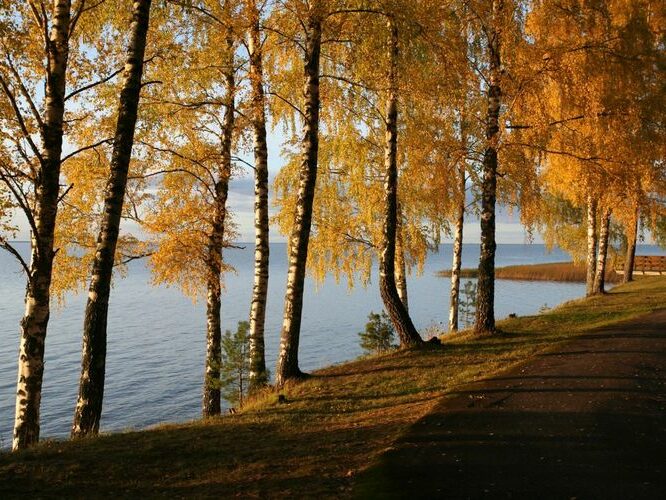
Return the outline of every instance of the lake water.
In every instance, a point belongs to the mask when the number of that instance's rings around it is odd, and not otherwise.
[[[175,288],[151,287],[149,272],[143,262],[132,262],[128,278],[117,280],[112,291],[109,319],[107,371],[104,410],[101,425],[103,431],[145,427],[162,422],[186,421],[199,417],[205,346],[205,303],[194,304]],[[357,333],[363,329],[369,312],[382,310],[375,275],[370,286],[349,291],[345,280],[337,285],[332,278],[318,286],[308,278],[305,294],[300,353],[301,369],[309,370],[355,358],[361,354]],[[85,294],[68,296],[65,307],[53,309],[46,345],[46,358],[42,405],[42,438],[68,436],[78,388],[81,339]],[[23,307],[24,279],[17,264],[7,252],[0,252],[0,448],[10,445],[14,411],[19,322]],[[439,269],[450,268],[452,245],[441,245],[440,252],[429,256],[422,276],[411,276],[408,280],[410,311],[416,325],[421,331],[435,324],[445,329],[448,316],[449,279],[434,276]],[[502,318],[513,312],[519,315],[533,314],[546,304],[551,307],[584,294],[584,284],[498,281],[496,287],[496,316]],[[222,318],[224,329],[235,329],[237,322],[248,318],[253,272],[253,246],[246,245],[244,250],[229,249],[225,256],[238,272],[226,275],[226,291],[223,297]],[[269,368],[274,369],[278,346],[287,268],[285,244],[272,244],[266,332],[266,355]],[[566,261],[570,258],[561,251],[547,252],[544,245],[498,245],[497,265]],[[463,267],[476,267],[480,247],[469,244],[463,252]],[[638,253],[662,253],[654,247],[644,247]],[[27,244],[17,244],[27,253]]]

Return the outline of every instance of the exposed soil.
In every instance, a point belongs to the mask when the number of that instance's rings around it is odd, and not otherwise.
[[[356,497],[437,498],[601,498],[606,499],[663,498],[666,491],[666,309],[641,318],[586,334],[541,355],[516,370],[461,388],[443,399],[436,409],[416,423],[406,435],[384,454],[379,463],[358,476],[355,491]]]

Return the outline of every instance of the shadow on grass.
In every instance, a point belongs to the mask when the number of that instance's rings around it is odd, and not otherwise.
[[[601,415],[596,413],[540,412],[503,412],[499,410],[486,412],[464,411],[444,416],[446,425],[436,426],[424,418],[396,448],[386,453],[379,463],[359,476],[354,492],[356,498],[657,498],[661,498],[666,487],[664,472],[666,436],[662,418],[656,415],[644,416],[628,413]]]

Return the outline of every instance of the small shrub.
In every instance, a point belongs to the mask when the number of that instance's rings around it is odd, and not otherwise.
[[[432,323],[425,328],[422,332],[422,337],[425,339],[430,339],[434,337],[438,337],[443,334],[445,328],[442,322]]]
[[[465,328],[471,326],[474,321],[475,311],[476,313],[477,295],[477,285],[474,281],[467,280],[461,290],[461,297],[459,302],[460,314],[460,318]]]
[[[234,406],[242,408],[245,396],[247,394],[250,363],[249,350],[249,323],[245,321],[240,321],[238,325],[236,332],[232,333],[229,329],[222,338],[222,360],[220,372],[220,380],[222,397]]]
[[[385,352],[394,348],[395,331],[388,315],[384,311],[379,314],[371,312],[368,317],[368,321],[363,332],[359,332],[360,344],[363,349],[366,353],[380,353]]]

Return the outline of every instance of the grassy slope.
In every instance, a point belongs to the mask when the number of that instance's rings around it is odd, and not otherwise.
[[[561,263],[551,263],[507,266],[496,268],[496,279],[538,281],[586,282],[586,270],[584,264],[575,264],[572,262],[565,262]],[[622,277],[616,273],[613,269],[609,268],[606,273],[606,283],[616,283],[620,281]],[[461,269],[461,277],[468,278],[475,278],[478,273],[478,269]],[[448,277],[452,274],[450,270],[445,270],[436,274],[442,277]]]
[[[631,318],[666,305],[666,280],[654,277],[616,288],[607,296],[569,303],[544,315],[512,319],[500,323],[503,334],[490,338],[479,338],[463,333],[447,339],[443,346],[396,353],[352,362],[319,371],[307,380],[286,390],[287,404],[278,405],[274,394],[266,394],[242,413],[206,422],[167,426],[148,431],[108,435],[79,442],[48,442],[26,452],[0,455],[0,497],[5,498],[32,494],[64,497],[117,496],[181,496],[216,497],[234,495],[272,497],[292,494],[298,496],[344,496],[349,490],[356,471],[365,467],[397,438],[403,430],[433,408],[440,396],[462,384],[487,376],[526,360],[535,353],[586,330]]]

